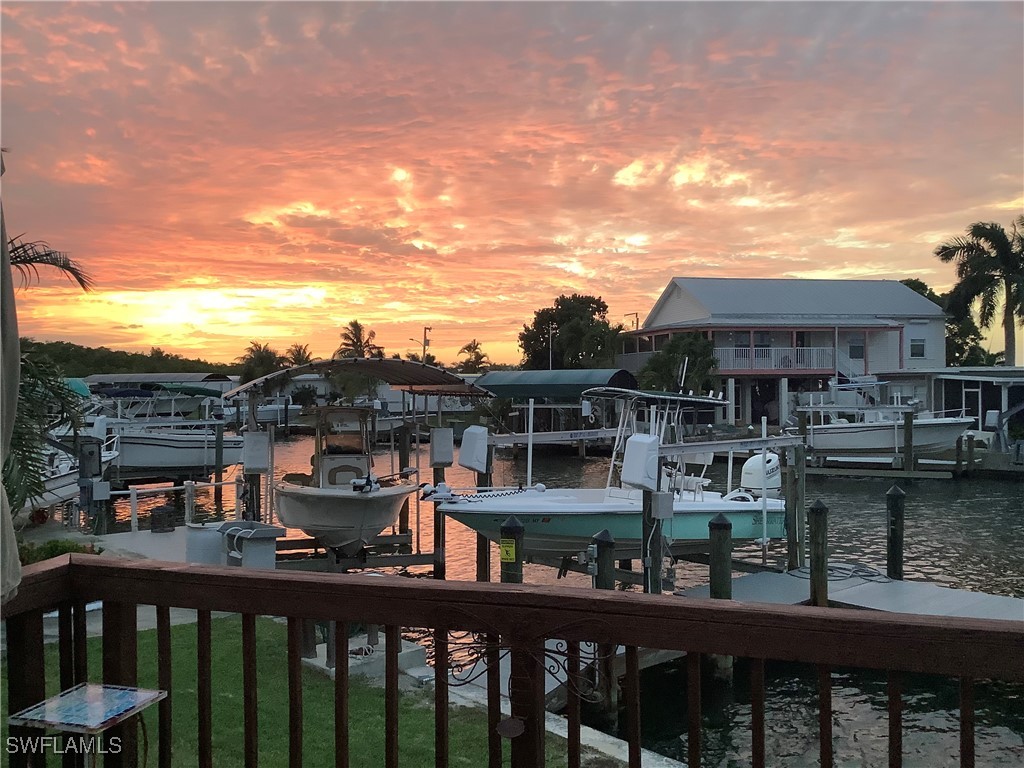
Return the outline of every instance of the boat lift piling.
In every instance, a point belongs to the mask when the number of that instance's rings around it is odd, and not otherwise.
[[[732,600],[732,524],[724,514],[720,513],[708,523],[710,548],[709,553],[709,570],[710,598],[715,599]],[[731,683],[733,671],[733,660],[732,656],[711,655],[710,660],[716,679]]]
[[[490,541],[482,533],[476,533],[476,582],[490,582]],[[478,488],[485,488],[493,486],[494,445],[488,442],[486,457],[486,471],[476,473],[476,484]]]
[[[809,523],[810,555],[810,604],[814,606],[828,607],[828,565],[827,528],[828,508],[820,499],[810,506]]]
[[[886,494],[887,520],[887,577],[894,580],[903,580],[904,571],[903,566],[904,532],[905,492],[894,484]]]

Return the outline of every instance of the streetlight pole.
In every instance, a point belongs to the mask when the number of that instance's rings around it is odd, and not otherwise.
[[[423,329],[423,337],[421,342],[416,339],[409,338],[415,343],[421,343],[421,364],[426,364],[425,355],[426,357],[426,350],[429,345],[428,331],[432,331],[432,327],[424,326]]]
[[[549,323],[548,327],[549,357],[549,370],[553,370],[553,346],[552,344],[553,324]]]

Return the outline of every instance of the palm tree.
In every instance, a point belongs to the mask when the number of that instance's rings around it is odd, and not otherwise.
[[[384,351],[382,347],[374,343],[375,331],[367,329],[357,320],[352,320],[340,334],[341,344],[334,354],[334,358],[354,358],[383,357]]]
[[[285,358],[277,353],[269,344],[263,344],[257,341],[253,340],[241,357],[236,358],[236,362],[241,364],[240,383],[248,382],[283,368],[286,362]]]
[[[292,366],[298,366],[305,365],[313,361],[308,345],[302,345],[295,343],[289,347],[284,356],[285,362]]]
[[[479,373],[484,371],[490,364],[489,356],[483,352],[480,344],[475,338],[459,349],[458,354],[461,355],[466,354],[467,358],[459,363],[458,370],[463,373]]]
[[[1015,366],[1016,326],[1018,321],[1024,319],[1024,214],[1013,221],[1010,234],[998,223],[977,222],[967,227],[966,236],[958,236],[936,247],[933,253],[946,263],[955,261],[958,281],[950,292],[948,307],[957,317],[968,316],[975,301],[980,301],[979,318],[982,328],[989,329],[995,316],[998,302],[1003,301],[1003,322],[1006,366]]]

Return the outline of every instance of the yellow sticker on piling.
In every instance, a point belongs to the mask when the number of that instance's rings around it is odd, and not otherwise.
[[[516,554],[515,539],[500,539],[499,545],[500,557],[500,562],[505,563],[512,563],[516,561]]]

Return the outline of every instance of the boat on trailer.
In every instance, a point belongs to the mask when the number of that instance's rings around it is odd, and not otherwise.
[[[317,409],[315,444],[310,473],[289,473],[274,485],[275,503],[279,521],[288,527],[301,529],[341,556],[352,556],[366,546],[382,531],[396,524],[404,502],[417,491],[416,470],[403,468],[382,476],[374,471],[374,458],[371,452],[370,429],[373,409],[344,406],[325,406]]]
[[[437,503],[437,510],[495,542],[499,541],[501,524],[514,515],[525,527],[523,548],[539,556],[568,556],[586,549],[593,536],[606,528],[615,540],[617,556],[637,555],[642,545],[644,487],[671,493],[672,516],[662,521],[662,532],[675,554],[707,550],[708,522],[723,513],[733,525],[732,536],[738,542],[785,537],[785,502],[769,496],[778,494],[781,476],[778,456],[768,452],[748,459],[741,474],[741,486],[724,494],[708,490],[709,481],[704,475],[717,450],[737,449],[729,441],[686,443],[687,421],[698,413],[727,405],[721,398],[604,387],[584,391],[584,398],[605,398],[620,401],[621,411],[605,488],[549,488],[540,484],[519,488],[466,493],[453,491],[445,485],[424,487],[425,497]],[[463,437],[462,456],[478,453],[479,434],[469,428]],[[700,467],[699,474],[687,473],[687,464]],[[744,440],[744,448],[758,444],[756,440]],[[794,438],[775,441],[789,445]]]

